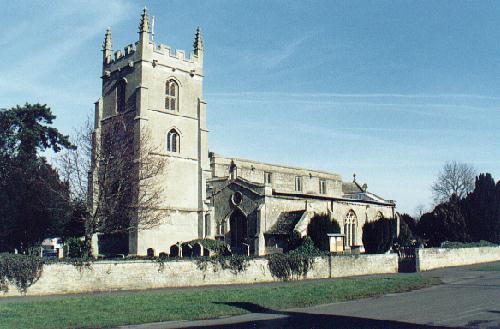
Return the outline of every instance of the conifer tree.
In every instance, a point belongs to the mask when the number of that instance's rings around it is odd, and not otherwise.
[[[467,227],[473,241],[486,240],[492,242],[498,242],[500,214],[500,200],[497,183],[495,187],[495,182],[491,174],[487,173],[477,176],[475,182],[475,187],[472,193],[470,193],[464,201],[462,207],[467,223]]]
[[[73,148],[67,137],[59,132],[56,128],[50,126],[55,118],[48,106],[39,104],[27,104],[0,111],[0,250],[11,251],[15,248],[22,251],[41,242],[48,235],[59,234],[71,210],[67,202],[68,198],[68,186],[60,180],[57,171],[38,153],[47,149],[57,152],[64,148]]]

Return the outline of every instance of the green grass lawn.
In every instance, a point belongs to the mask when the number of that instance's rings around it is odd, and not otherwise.
[[[475,270],[480,271],[500,271],[500,264],[495,264],[493,265],[487,265],[476,268]]]
[[[264,285],[239,288],[206,288],[179,290],[166,290],[114,295],[89,295],[52,298],[41,301],[5,302],[0,303],[0,328],[91,328],[162,321],[186,319],[187,320],[213,318],[225,315],[235,315],[249,313],[249,310],[230,304],[236,302],[257,307],[279,309],[307,306],[381,295],[388,293],[401,292],[425,287],[438,283],[438,279],[416,275],[398,275],[376,278],[364,278],[296,282],[280,285]]]

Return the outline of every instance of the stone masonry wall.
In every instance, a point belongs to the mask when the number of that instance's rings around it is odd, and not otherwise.
[[[64,264],[45,265],[41,278],[27,290],[27,296],[78,293],[117,290],[137,290],[159,288],[182,287],[202,286],[218,284],[244,284],[275,281],[270,272],[265,258],[251,260],[248,269],[242,273],[235,274],[228,270],[214,271],[210,264],[205,271],[198,269],[195,261],[189,260],[169,261],[165,262],[163,268],[158,262],[142,261],[101,261],[93,263],[91,268],[78,268],[72,265]],[[382,255],[333,256],[329,258],[317,258],[306,279],[329,278],[371,274],[397,273],[397,256],[393,254]],[[15,286],[10,286],[7,294],[0,293],[0,297],[15,296],[21,295]]]
[[[500,260],[500,247],[479,247],[477,248],[438,248],[418,249],[416,255],[416,261],[417,271],[427,271],[432,269],[453,266],[459,266],[496,261]]]

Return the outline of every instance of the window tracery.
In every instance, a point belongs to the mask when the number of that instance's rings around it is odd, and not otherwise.
[[[346,215],[344,218],[344,225],[345,245],[348,246],[352,246],[356,245],[356,233],[357,221],[357,217],[354,211],[350,210]]]
[[[166,82],[165,87],[165,109],[168,110],[173,111],[177,111],[178,109],[178,98],[179,90],[178,85],[176,81],[172,79],[171,79]]]

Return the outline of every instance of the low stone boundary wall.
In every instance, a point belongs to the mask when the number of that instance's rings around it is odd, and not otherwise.
[[[221,284],[243,284],[278,281],[270,274],[267,259],[259,258],[250,261],[247,269],[243,272],[235,274],[230,270],[214,269],[210,263],[205,270],[200,270],[194,260],[185,260],[167,261],[163,263],[152,261],[95,261],[90,267],[65,264],[57,264],[45,265],[40,279],[28,289],[27,296],[78,293],[118,290],[135,290],[159,288],[202,286]],[[383,255],[368,255],[334,256],[316,259],[312,268],[308,273],[306,279],[329,278],[372,274],[397,273],[397,254],[385,254]],[[10,285],[8,293],[0,293],[1,297],[22,295],[15,286]]]
[[[416,265],[417,271],[426,271],[438,268],[457,266],[469,265],[473,264],[491,262],[500,260],[500,247],[478,247],[474,248],[439,248],[417,249],[416,256]]]
[[[331,278],[339,277],[365,275],[376,274],[394,273],[398,273],[398,258],[397,254],[380,254],[366,255],[361,255],[331,257],[332,263],[331,269],[332,271]]]

